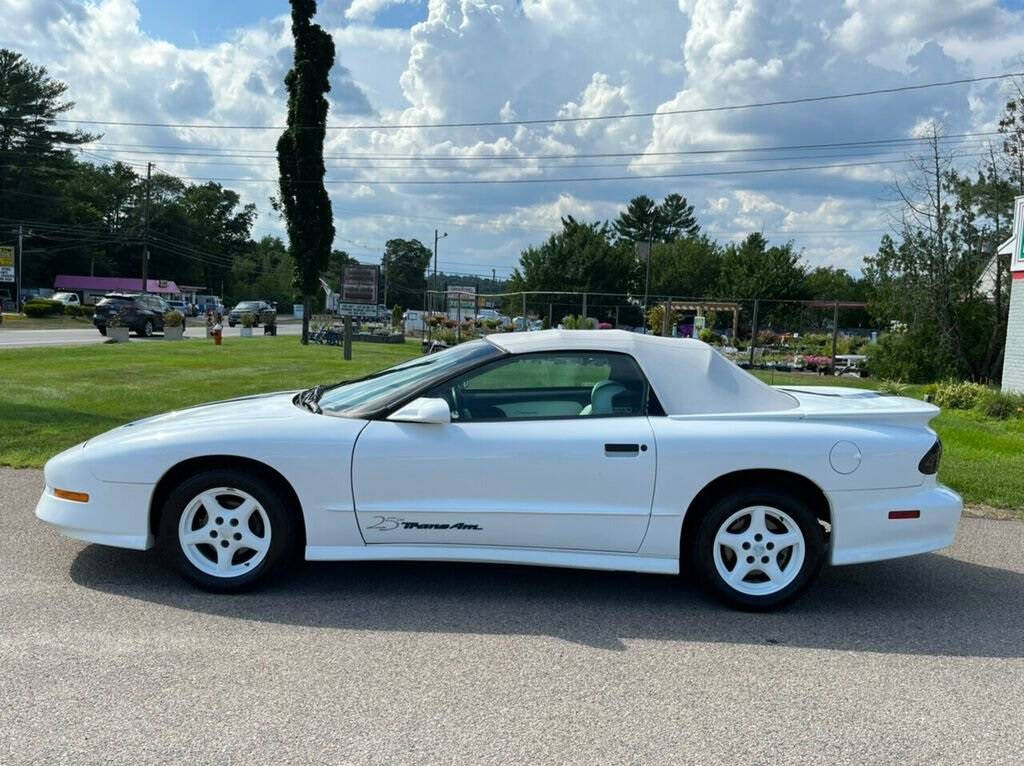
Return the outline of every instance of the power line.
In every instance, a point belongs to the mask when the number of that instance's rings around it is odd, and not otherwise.
[[[322,179],[325,184],[345,185],[350,184],[408,186],[459,185],[510,185],[622,181],[636,181],[705,177],[723,177],[739,175],[755,175],[875,166],[882,165],[903,164],[916,158],[910,157],[903,159],[793,166],[780,168],[760,168],[714,171],[699,171],[679,173],[600,176],[494,179],[378,179],[368,178]],[[177,176],[180,180],[234,183],[277,183],[277,178],[204,177]],[[320,183],[320,181],[300,180],[295,183]],[[987,156],[983,154],[965,154],[960,157]]]
[[[442,162],[521,161],[588,159],[663,156],[680,156],[846,148],[859,148],[919,143],[933,141],[933,137],[895,137],[852,141],[723,148],[652,151],[630,151],[547,154],[460,155],[370,153],[351,152],[343,154],[324,154],[324,160],[397,160]],[[275,159],[275,151],[252,148],[225,148],[172,144],[134,144],[96,141],[102,151],[122,153],[124,149],[136,149],[135,154],[150,154],[172,156],[218,157],[244,159]],[[940,144],[965,139],[1002,135],[1000,131],[978,131],[938,136]],[[148,151],[152,149],[166,149],[175,151]]]
[[[332,126],[328,125],[326,129],[338,131],[497,127],[590,122],[712,113],[823,102],[879,95],[885,95],[1007,79],[1024,76],[1024,71],[884,88],[729,105],[603,115],[530,119],[394,124],[382,123]],[[70,118],[55,118],[54,122],[62,123],[109,126],[190,129],[249,130],[286,130],[288,126],[278,125],[178,123]],[[324,129],[322,126],[298,126],[297,129]],[[0,118],[0,120],[19,121],[19,118]]]

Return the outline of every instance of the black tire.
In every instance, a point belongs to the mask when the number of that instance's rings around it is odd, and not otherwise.
[[[151,320],[148,319],[143,322],[138,333],[138,334],[145,337],[152,337],[154,332],[154,326]]]
[[[799,596],[815,579],[823,563],[825,551],[824,529],[807,503],[795,495],[770,487],[750,487],[717,499],[702,517],[691,549],[697,574],[708,590],[720,599],[737,608],[754,611],[770,610],[790,602]],[[764,506],[784,512],[798,527],[803,536],[804,550],[803,561],[793,579],[784,587],[772,593],[758,594],[745,593],[728,584],[718,570],[715,560],[715,540],[721,526],[732,516],[741,510],[753,506]],[[726,551],[719,555],[723,559],[730,554]],[[784,555],[778,550],[775,557]],[[756,572],[750,576],[755,578],[759,576]]]
[[[215,469],[197,474],[187,479],[172,491],[162,508],[157,542],[165,559],[184,579],[205,590],[221,593],[235,593],[247,591],[265,583],[291,563],[298,548],[296,532],[297,526],[290,510],[279,494],[273,487],[254,475],[234,469]],[[257,500],[269,519],[270,544],[265,556],[255,567],[237,576],[221,577],[206,573],[190,561],[179,539],[178,530],[183,514],[192,500],[204,491],[220,487],[232,487],[247,493]]]
[[[98,327],[97,329],[102,336],[106,336],[107,334],[107,328],[105,327]]]

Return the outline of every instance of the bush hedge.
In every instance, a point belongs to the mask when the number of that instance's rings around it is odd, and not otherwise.
[[[948,381],[937,385],[934,394],[934,403],[940,407],[947,409],[973,409],[988,391],[984,386],[966,381]]]
[[[24,304],[24,313],[30,317],[44,317],[64,314],[65,305],[62,302],[50,299],[35,298],[29,301]]]

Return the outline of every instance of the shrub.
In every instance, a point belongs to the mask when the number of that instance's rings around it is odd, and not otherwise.
[[[763,330],[758,333],[757,340],[757,344],[762,347],[778,345],[779,340],[778,336],[772,330]]]
[[[1002,420],[1019,416],[1024,410],[1024,396],[1017,394],[1007,394],[987,389],[979,398],[977,406],[978,410],[987,417]]]
[[[908,332],[888,332],[876,343],[868,345],[862,352],[868,356],[869,367],[873,375],[881,379],[902,380],[911,383],[922,383],[956,376],[958,372],[956,364],[927,333]]]
[[[30,317],[43,317],[63,314],[65,307],[63,303],[59,301],[48,299],[36,298],[29,301],[24,304],[24,313]]]
[[[905,395],[909,387],[907,384],[899,380],[891,380],[887,379],[881,381],[878,386],[878,390],[884,393],[894,395]]]
[[[980,398],[987,390],[984,386],[966,381],[949,381],[939,384],[936,388],[934,399],[935,404],[945,409],[970,409],[976,406]]]
[[[254,314],[250,312],[242,313],[241,319],[241,323],[244,328],[253,328],[255,323],[256,319]]]
[[[184,316],[180,311],[174,310],[167,311],[164,316],[164,324],[168,327],[181,327],[184,321]]]
[[[720,341],[720,337],[710,328],[705,328],[699,331],[699,339],[703,342],[710,344],[716,343]]]
[[[594,320],[582,316],[568,315],[562,319],[562,325],[564,329],[575,330],[583,330],[594,329]]]

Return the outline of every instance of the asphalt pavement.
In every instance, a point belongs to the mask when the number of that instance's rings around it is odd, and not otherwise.
[[[49,763],[662,764],[1020,764],[1024,713],[1024,523],[964,519],[956,545],[950,551],[877,564],[827,569],[807,597],[782,612],[760,615],[729,611],[677,577],[481,565],[394,563],[308,563],[264,592],[226,598],[195,591],[166,570],[152,553],[124,551],[66,540],[34,518],[33,507],[43,484],[40,471],[0,469],[0,762],[4,764]]]
[[[101,343],[108,340],[94,328],[50,329],[22,330],[9,328],[9,322],[0,327],[0,348],[40,346],[69,346]],[[185,339],[205,339],[205,322],[201,319],[194,319],[186,321]],[[301,335],[301,322],[279,323],[277,331],[279,335]],[[223,332],[225,337],[239,337],[241,328],[237,326],[233,328],[224,326]],[[158,334],[152,338],[140,338],[134,335],[130,335],[130,342],[158,342],[162,337]],[[263,327],[254,328],[254,335],[263,333]]]

